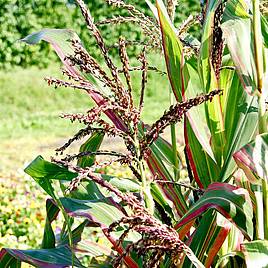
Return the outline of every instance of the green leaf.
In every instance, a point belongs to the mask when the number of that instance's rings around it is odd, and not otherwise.
[[[30,264],[36,267],[45,268],[63,268],[67,266],[72,266],[72,254],[70,248],[67,246],[63,246],[58,248],[48,249],[26,250],[19,250],[3,248],[0,253],[0,260],[2,268],[15,267],[20,267],[18,266],[14,266],[14,264],[18,264],[21,262],[25,262]],[[85,268],[76,257],[74,257],[74,266],[80,268]]]
[[[247,267],[248,268],[264,267],[262,268],[268,267],[268,241],[266,240],[254,240],[254,241],[243,243],[241,246],[242,251],[244,254]]]
[[[65,66],[72,74],[80,76],[82,75],[83,76],[81,72],[77,67],[73,66],[66,60],[66,56],[70,56],[74,54],[74,49],[71,42],[72,40],[76,40],[80,42],[81,42],[78,36],[74,31],[67,29],[43,29],[43,30],[33,33],[29,35],[22,39],[21,40],[21,41],[26,43],[32,45],[36,44],[43,40],[51,44],[59,57]]]
[[[95,132],[95,133],[91,135],[87,141],[82,145],[81,146],[79,152],[96,152],[100,147],[104,137],[104,134],[99,132]],[[92,166],[94,164],[96,157],[95,155],[84,156],[78,159],[77,165],[83,168]]]
[[[120,254],[123,254],[124,251],[122,247],[118,245],[117,238],[112,236],[107,230],[109,225],[114,222],[119,220],[125,216],[124,210],[116,203],[114,201],[112,198],[108,198],[96,200],[81,200],[70,198],[60,198],[60,201],[68,215],[72,217],[76,217],[80,218],[82,217],[87,219],[91,222],[96,223],[102,230],[104,234],[112,244],[114,249]],[[134,260],[129,256],[124,257],[125,262],[129,267],[138,268],[138,266]]]
[[[100,225],[101,226],[108,226],[115,221],[120,219],[125,216],[123,212],[117,207],[115,202],[110,198],[101,199],[97,200],[80,200],[72,198],[59,198],[65,210],[70,216],[75,217],[82,217],[86,218],[91,221]]]
[[[205,267],[210,267],[217,254],[228,234],[230,230],[230,223],[222,216],[214,211],[207,211],[203,216],[196,229],[192,235],[189,239],[188,243],[190,243],[190,247],[200,261],[205,264]],[[186,259],[183,264],[183,268],[190,268],[194,267],[190,261]]]
[[[173,182],[173,178],[169,169],[170,167],[171,166],[167,165],[166,158],[166,157],[156,143],[153,143],[150,147],[151,152],[149,158],[148,156],[147,162],[148,166],[154,177],[160,178],[158,180],[169,181]],[[188,207],[184,197],[179,186],[178,185],[162,184],[161,183],[160,187],[166,196],[174,205],[178,214],[180,216],[184,215],[187,210]],[[173,217],[173,215],[170,216]]]
[[[56,242],[54,233],[51,225],[52,223],[56,218],[60,210],[59,209],[55,204],[48,199],[46,202],[46,211],[47,217],[46,215],[46,220],[43,237],[42,244],[42,248],[44,249],[55,248],[55,242]]]
[[[105,245],[100,245],[100,243],[98,243],[88,240],[83,240],[85,241],[81,241],[76,247],[75,245],[75,251],[83,253],[83,255],[86,255],[94,257],[107,256],[111,255],[112,251],[109,247],[108,249]]]
[[[252,206],[248,192],[242,188],[236,187],[226,183],[212,183],[207,189],[200,199],[192,206],[189,210],[180,220],[176,226],[177,228],[183,225],[201,215],[209,209],[215,209],[219,212],[226,218],[235,224],[249,240],[253,238],[253,221],[252,223],[253,215]]]
[[[140,192],[141,188],[141,185],[137,182],[133,180],[125,178],[119,178],[112,176],[103,174],[101,175],[104,180],[109,182],[110,184],[114,186],[118,189],[123,192]]]
[[[177,101],[181,101],[187,98],[192,97],[201,93],[204,92],[200,86],[200,79],[194,61],[184,59],[182,48],[182,45],[176,34],[176,31],[170,20],[164,5],[162,1],[160,0],[157,3],[157,7],[162,35],[162,40],[168,74],[171,86]],[[210,144],[210,134],[207,126],[204,105],[200,105],[193,108],[186,114],[190,122],[194,132],[199,141],[213,160],[214,158]]]
[[[162,40],[163,48],[165,55],[167,69],[170,82],[173,91],[178,101],[182,101],[189,78],[188,70],[184,65],[182,45],[176,35],[176,31],[170,20],[165,7],[162,0],[158,0],[156,3],[156,7],[157,7],[160,24],[162,35]]]
[[[57,165],[44,160],[42,156],[39,156],[31,162],[25,169],[24,171],[34,179],[51,197],[54,197],[54,191],[50,181],[51,179],[66,180],[70,181],[71,180],[77,176],[77,173],[70,172],[69,170],[63,167],[61,167]]]
[[[268,165],[267,161],[268,157],[268,133],[264,133],[256,136],[255,140],[242,147],[239,151],[236,152],[233,156],[239,167],[243,169],[249,180],[253,183],[258,183],[257,179],[260,178],[268,180]]]
[[[226,140],[222,156],[223,162],[220,175],[218,176],[220,181],[226,181],[233,172],[236,167],[235,163],[232,157],[233,153],[246,144],[252,138],[255,133],[258,123],[258,107],[257,98],[252,96],[248,95],[243,88],[241,83],[238,78],[238,75],[234,71],[228,70],[222,70],[221,73],[221,86],[224,90],[225,94],[225,100],[223,106],[223,111],[225,119],[225,134]]]

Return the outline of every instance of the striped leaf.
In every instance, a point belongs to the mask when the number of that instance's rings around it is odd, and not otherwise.
[[[263,179],[268,180],[268,165],[267,161],[268,157],[268,133],[264,133],[264,134],[256,136],[255,140],[254,140],[243,147],[233,155],[234,158],[237,163],[243,170],[252,183],[258,183],[258,177]]]
[[[242,84],[247,93],[251,94],[255,91],[256,87],[256,69],[254,57],[254,52],[252,30],[252,23],[251,19],[246,10],[247,6],[243,0],[238,1],[230,1],[229,8],[225,14],[225,21],[222,26],[223,33],[229,50],[233,61],[237,71]]]
[[[170,20],[162,0],[157,0],[157,7],[160,24],[160,28],[162,33],[162,41],[165,57],[167,69],[171,86],[177,101],[181,101],[187,98],[195,96],[203,92],[200,86],[200,81],[194,62],[191,60],[185,60],[182,50],[182,45],[176,34],[176,31]],[[204,106],[200,105],[192,109],[187,114],[188,117],[195,134],[198,138],[203,147],[213,160],[213,154],[209,143],[210,137],[206,123]]]
[[[24,250],[7,249],[3,248],[0,252],[0,260],[2,268],[15,267],[20,267],[22,261],[32,265],[36,267],[45,268],[62,268],[72,266],[72,254],[70,248],[67,246],[63,246],[51,249]],[[73,259],[75,267],[84,268],[84,267],[74,255]]]
[[[212,183],[207,189],[200,199],[195,203],[176,225],[176,228],[182,226],[188,222],[200,216],[209,209],[214,209],[221,213],[224,217],[228,219],[236,225],[243,233],[249,240],[252,239],[253,233],[253,213],[250,198],[248,192],[242,188],[236,187],[226,183]]]
[[[210,267],[219,251],[230,230],[230,223],[223,217],[218,213],[214,211],[207,211],[203,216],[198,226],[194,232],[188,240],[187,243],[193,251],[198,259],[206,266],[204,267]],[[185,268],[190,268],[194,267],[190,261],[186,259],[182,267]]]
[[[85,218],[94,223],[98,225],[102,230],[104,234],[111,243],[113,247],[119,254],[123,254],[124,250],[121,246],[118,245],[117,237],[111,235],[108,231],[108,226],[112,223],[116,221],[121,219],[125,214],[121,208],[114,202],[112,198],[101,199],[97,200],[81,200],[70,198],[60,198],[60,201],[68,215],[72,217]],[[125,263],[131,268],[138,268],[137,264],[129,255],[124,258]]]
[[[104,137],[104,133],[94,132],[83,145],[81,145],[79,152],[96,152],[100,147]],[[84,156],[79,158],[77,162],[77,165],[83,168],[92,166],[94,164],[96,157],[95,155],[87,155],[89,156]]]

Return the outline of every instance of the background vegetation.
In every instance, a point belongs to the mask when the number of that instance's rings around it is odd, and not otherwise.
[[[52,61],[56,61],[57,59],[48,44],[43,43],[39,46],[27,46],[17,41],[35,31],[45,28],[68,28],[72,29],[80,36],[90,53],[96,56],[97,50],[95,44],[88,31],[78,8],[74,5],[74,1],[69,0],[7,0],[0,3],[0,22],[1,26],[0,39],[0,68],[9,69],[14,66],[19,66],[23,67],[30,66],[47,67]],[[142,38],[139,28],[131,24],[122,24],[116,27],[116,31],[112,31],[110,26],[102,26],[101,30],[109,46],[117,42],[120,35],[124,35],[129,40],[141,40]],[[125,13],[107,5],[104,0],[87,0],[88,7],[96,21],[100,21],[105,18],[117,15],[125,15]],[[177,22],[180,22],[193,12],[199,9],[199,2],[194,0],[187,1],[180,1],[178,8],[179,12],[176,17]],[[139,9],[148,13],[145,1],[134,0],[129,2],[134,3]],[[117,53],[114,49],[113,53]]]

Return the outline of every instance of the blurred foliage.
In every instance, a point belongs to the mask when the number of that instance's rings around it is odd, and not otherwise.
[[[1,27],[0,36],[0,69],[10,69],[12,66],[19,65],[23,67],[34,65],[41,67],[47,66],[52,59],[56,61],[56,56],[51,51],[48,45],[44,42],[37,46],[27,46],[18,41],[18,40],[35,31],[45,28],[69,28],[75,30],[86,45],[89,52],[95,56],[99,56],[98,50],[85,24],[80,12],[72,0],[8,0],[4,1],[0,1],[0,23]],[[131,24],[122,24],[117,26],[105,25],[100,28],[105,38],[108,45],[116,43],[120,35],[125,36],[127,40],[142,40],[142,35],[138,26]],[[86,0],[92,14],[96,21],[99,21],[109,17],[119,15],[129,15],[125,10],[121,10],[107,5],[105,0]],[[189,1],[180,1],[177,9],[176,20],[179,23],[192,13],[198,10],[199,6],[198,1],[191,0]],[[150,11],[145,2],[146,1],[130,0],[125,2],[132,4],[145,13],[150,14]],[[130,56],[136,52],[134,48],[129,50]],[[114,50],[110,52],[114,54],[118,51]],[[111,30],[116,28],[116,31]]]
[[[35,182],[21,171],[11,175],[9,178],[0,176],[0,248],[7,244],[11,247],[19,247],[20,249],[24,249],[39,246],[42,240],[42,232],[39,231],[44,228],[45,222],[45,208],[43,204],[45,196],[39,188],[37,187]]]

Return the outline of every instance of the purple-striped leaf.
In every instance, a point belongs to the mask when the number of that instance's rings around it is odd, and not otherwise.
[[[200,86],[200,80],[196,69],[192,62],[188,62],[184,57],[181,43],[176,34],[176,30],[170,20],[162,0],[157,0],[157,7],[162,37],[163,50],[165,55],[166,64],[170,82],[172,89],[177,101],[181,101],[204,92]],[[210,144],[210,134],[206,122],[204,105],[199,105],[201,106],[194,107],[186,114],[191,124],[191,126],[196,136],[206,152],[207,152],[213,160],[214,156]]]
[[[117,237],[114,236],[108,232],[108,228],[110,224],[120,219],[126,215],[124,211],[112,198],[108,198],[97,200],[81,200],[70,198],[60,198],[60,201],[68,215],[72,217],[85,218],[91,222],[97,224],[102,230],[104,234],[111,243],[113,247],[119,254],[123,254],[124,250],[121,246],[118,245]],[[124,258],[125,263],[131,268],[138,268],[137,264],[129,255]]]
[[[220,214],[216,212],[211,210],[206,212],[199,223],[194,232],[191,236],[185,243],[192,249],[196,256],[206,267],[210,267],[210,265],[213,261],[218,253],[218,252],[227,236],[230,230],[230,225],[231,223],[227,220]],[[194,268],[193,264],[186,258],[182,267],[185,268]]]
[[[268,180],[268,133],[264,133],[264,134],[256,136],[255,140],[254,140],[243,147],[237,152],[233,156],[235,160],[239,167],[243,169],[249,180],[253,183],[258,183],[258,177],[263,179]]]
[[[247,93],[251,94],[255,91],[256,87],[256,69],[254,57],[254,52],[252,34],[251,36],[252,30],[251,19],[245,8],[240,1],[230,1],[229,5],[229,9],[225,13],[225,21],[222,25],[223,34],[225,39],[233,61],[242,84]],[[236,10],[236,12],[232,11]]]
[[[19,250],[3,248],[0,252],[0,262],[2,268],[15,267],[14,264],[15,262],[18,266],[21,262],[25,262],[32,265],[36,267],[45,268],[62,268],[72,266],[72,257],[75,267],[81,268],[85,268],[84,267],[77,258],[73,256],[69,246],[63,246],[58,248],[48,249],[26,250]]]
[[[176,225],[176,229],[182,226],[188,222],[200,216],[204,213],[209,209],[214,209],[221,213],[223,216],[235,224],[250,241],[253,235],[253,213],[251,201],[248,193],[245,189],[241,188],[225,183],[212,183],[206,190],[203,195],[189,210]]]

